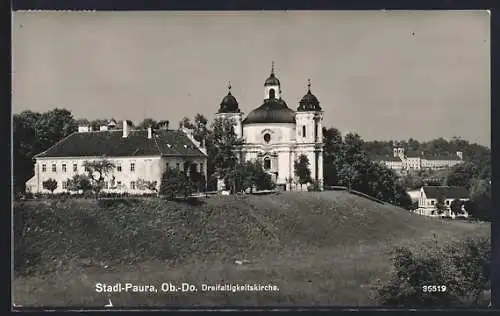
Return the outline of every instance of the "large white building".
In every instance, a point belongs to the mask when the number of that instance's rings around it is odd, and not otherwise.
[[[296,110],[289,108],[284,100],[280,82],[276,76],[272,66],[271,74],[264,82],[264,99],[262,105],[254,109],[244,118],[236,98],[232,95],[229,86],[229,91],[222,101],[216,117],[233,119],[236,135],[244,141],[240,157],[245,160],[260,160],[265,170],[270,174],[277,185],[284,187],[297,180],[294,168],[294,162],[303,154],[309,159],[312,180],[317,182],[322,189],[323,185],[323,140],[322,129],[323,113],[318,100],[311,92],[309,80],[307,92],[299,102]]]
[[[448,154],[444,155],[433,156],[422,153],[406,153],[404,148],[396,144],[395,143],[393,150],[393,156],[381,159],[378,160],[388,167],[399,172],[419,170],[437,170],[450,168],[463,162],[463,155],[460,151],[453,155]]]
[[[106,159],[114,164],[115,168],[105,177],[104,192],[128,193],[137,194],[152,192],[142,185],[147,182],[156,182],[156,190],[160,186],[162,174],[168,167],[176,169],[195,169],[206,177],[207,156],[205,148],[195,141],[188,130],[171,130],[166,126],[156,130],[135,130],[131,129],[128,121],[124,120],[122,129],[110,129],[106,126],[102,126],[99,131],[93,131],[88,127],[80,127],[78,131],[61,140],[45,151],[35,156],[34,176],[26,182],[26,191],[34,193],[50,193],[43,186],[43,182],[49,179],[57,180],[57,187],[54,193],[67,192],[67,180],[78,174],[87,174],[83,162]]]

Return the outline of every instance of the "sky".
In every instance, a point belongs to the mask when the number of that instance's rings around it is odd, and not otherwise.
[[[411,138],[424,141],[439,137],[450,138],[455,136],[490,147],[490,14],[486,11],[275,11],[177,12],[173,11],[135,12],[18,12],[12,14],[12,106],[14,114],[27,110],[45,112],[55,108],[67,108],[77,118],[97,119],[110,118],[131,120],[137,123],[148,116],[157,120],[168,119],[175,128],[182,117],[193,117],[200,112],[211,121],[227,91],[228,80],[245,116],[264,102],[264,80],[269,76],[272,62],[281,84],[282,96],[290,108],[295,109],[307,89],[307,80],[311,78],[311,90],[319,100],[324,112],[324,126],[337,128],[343,133],[356,132],[365,140],[399,140]]]

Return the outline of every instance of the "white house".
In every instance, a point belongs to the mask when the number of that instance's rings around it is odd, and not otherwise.
[[[229,91],[222,101],[216,117],[233,119],[236,134],[244,141],[239,157],[244,160],[260,160],[264,168],[271,176],[274,182],[282,188],[286,187],[295,180],[294,163],[302,153],[308,157],[312,179],[322,188],[323,184],[323,140],[322,129],[323,113],[318,100],[311,92],[309,80],[307,92],[299,102],[296,110],[289,108],[284,100],[280,82],[274,72],[274,65],[270,75],[264,83],[264,101],[260,106],[253,110],[244,118],[235,97]]]
[[[114,163],[115,167],[105,178],[104,192],[129,193],[146,193],[150,192],[142,185],[144,181],[155,182],[159,190],[162,175],[167,167],[187,170],[189,168],[195,169],[206,177],[207,154],[205,148],[193,139],[190,133],[185,130],[170,130],[164,127],[157,130],[132,130],[128,122],[124,120],[122,129],[114,130],[102,128],[98,131],[80,127],[78,131],[61,140],[45,151],[35,156],[34,176],[26,182],[26,191],[34,193],[48,193],[49,191],[43,188],[43,182],[49,179],[55,179],[58,185],[54,193],[67,192],[67,180],[78,174],[86,174],[83,162],[88,161],[105,159]]]
[[[443,215],[451,216],[453,219],[457,214],[452,214],[450,207],[453,200],[457,199],[463,202],[470,200],[469,193],[466,188],[462,187],[444,186],[423,186],[420,190],[420,195],[418,201],[418,209],[414,212],[421,215],[432,216],[440,216],[437,211],[436,206],[439,199],[443,199],[445,205],[447,209]],[[460,215],[467,217],[469,216],[462,205],[462,211],[465,213]]]

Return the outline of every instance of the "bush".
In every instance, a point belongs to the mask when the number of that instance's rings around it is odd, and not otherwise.
[[[487,304],[481,297],[484,291],[488,289],[490,275],[491,253],[490,241],[486,238],[477,238],[454,243],[445,247],[436,247],[418,254],[413,252],[406,248],[396,248],[393,262],[395,270],[389,282],[379,287],[377,292],[379,304],[399,307],[430,307],[434,308],[447,307],[476,307]],[[446,286],[439,291],[424,291],[424,286]]]

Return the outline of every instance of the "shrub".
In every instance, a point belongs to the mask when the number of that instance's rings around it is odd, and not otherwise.
[[[483,304],[480,300],[483,293],[488,287],[490,274],[491,254],[491,247],[488,238],[477,238],[454,243],[445,247],[436,247],[417,254],[406,248],[396,248],[393,262],[395,271],[389,281],[378,288],[377,292],[379,304],[401,307],[431,307],[435,308],[452,306],[471,307],[477,307]],[[424,286],[445,285],[445,291],[424,292]]]

